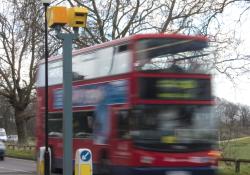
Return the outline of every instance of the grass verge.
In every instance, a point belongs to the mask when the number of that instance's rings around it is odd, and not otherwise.
[[[219,169],[219,175],[236,175],[235,170],[235,165],[234,163],[228,164],[230,163],[226,164],[224,162],[220,162]],[[236,174],[239,175],[250,175],[250,164],[241,163],[240,168],[240,173]]]
[[[7,149],[6,152],[6,156],[10,157],[19,158],[23,159],[34,160],[36,159],[35,152],[34,150],[13,150]]]
[[[227,143],[222,141],[221,146],[225,146],[224,153],[223,151],[224,157],[230,158],[245,159],[250,159],[250,139],[249,137],[247,138],[235,139],[229,142],[228,141],[228,145],[222,145]],[[35,160],[36,158],[35,154],[35,150],[23,150],[17,149],[15,150],[9,149],[6,150],[6,155],[10,157],[20,158],[24,159]],[[220,162],[219,165],[219,175],[235,175],[235,164],[231,162],[231,163]],[[236,175],[250,175],[250,163],[241,163],[240,166],[240,171],[241,172]]]
[[[221,142],[220,145],[221,146],[224,148],[223,151],[223,156],[226,158],[245,159],[250,159],[250,138],[248,137],[243,137],[245,138],[234,139],[229,141]],[[226,163],[224,162],[220,162],[219,167],[220,172],[219,175],[235,175],[235,163],[231,162],[232,163],[228,162]],[[240,163],[240,173],[236,174],[239,175],[250,175],[250,163]]]

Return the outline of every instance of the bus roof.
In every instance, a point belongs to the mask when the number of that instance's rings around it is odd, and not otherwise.
[[[151,38],[167,38],[186,39],[191,39],[201,41],[208,41],[207,37],[200,35],[193,36],[193,35],[174,34],[158,33],[150,33],[148,34],[137,34],[122,38],[95,45],[76,50],[74,50],[72,54],[73,56],[81,54],[83,52],[87,52],[98,49],[106,47],[112,45],[122,44],[132,40],[144,39]],[[49,60],[50,61],[54,61],[62,58],[62,57],[61,53],[60,55],[50,57]],[[40,64],[44,63],[44,59],[42,60],[40,60],[39,64]]]

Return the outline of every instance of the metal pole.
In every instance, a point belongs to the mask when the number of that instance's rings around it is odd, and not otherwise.
[[[73,133],[72,135],[73,130],[72,123],[73,123],[72,116],[72,47],[73,41],[77,36],[76,34],[66,33],[60,33],[56,35],[61,39],[63,40],[63,175],[68,175],[72,174],[73,170],[72,165],[73,165],[72,160],[72,139]]]
[[[45,175],[50,175],[50,157],[48,147],[48,59],[49,55],[48,50],[48,32],[47,27],[48,29],[47,18],[47,9],[49,5],[48,3],[44,3],[45,15],[45,50],[45,152],[44,157],[45,165]]]

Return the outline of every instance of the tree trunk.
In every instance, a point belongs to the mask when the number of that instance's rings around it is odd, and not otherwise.
[[[18,138],[18,143],[21,144],[26,144],[27,142],[27,134],[26,121],[24,119],[23,114],[24,116],[24,111],[22,111],[15,109],[16,126]]]

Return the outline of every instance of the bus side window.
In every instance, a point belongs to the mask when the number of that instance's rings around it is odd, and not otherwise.
[[[73,115],[73,136],[76,138],[85,138],[92,137],[93,129],[94,112],[92,111],[86,111],[82,112],[74,112]]]
[[[51,62],[49,63],[48,68],[48,73],[49,79],[48,81],[49,85],[61,84],[63,79],[62,74],[63,76],[63,73],[62,60],[56,60],[58,61]]]
[[[118,46],[117,51],[114,56],[113,64],[111,74],[115,75],[117,74],[126,73],[130,71],[131,71],[132,67],[132,57],[131,50],[129,50],[129,48],[128,44],[126,44]]]
[[[37,72],[37,76],[36,85],[38,87],[44,87],[45,85],[45,64],[40,64],[42,65],[39,65]]]
[[[108,48],[103,48],[96,51],[96,60],[95,64],[96,64],[95,70],[97,77],[101,77],[109,75],[110,70],[112,66],[112,62],[114,51],[114,47],[106,47]]]
[[[126,44],[122,45],[121,44],[118,48],[118,52],[124,52],[128,50],[128,45]]]
[[[75,77],[77,74],[77,80],[90,79],[96,77],[95,66],[96,59],[95,54],[94,52],[90,53],[85,53],[87,54],[73,56],[72,63],[72,69],[74,74],[75,72]]]
[[[128,139],[129,137],[129,114],[127,110],[122,110],[118,112],[118,138]]]

